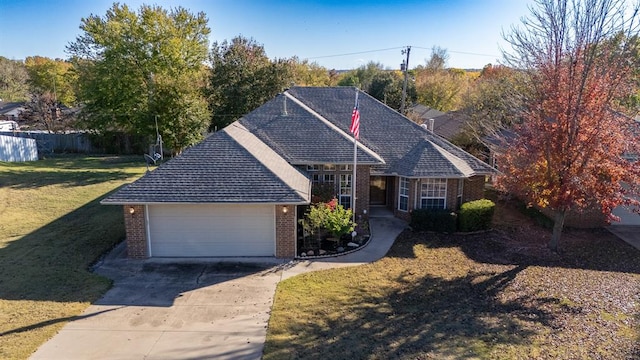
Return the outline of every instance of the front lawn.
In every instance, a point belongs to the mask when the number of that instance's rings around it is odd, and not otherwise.
[[[265,347],[265,359],[313,358],[374,359],[640,359],[640,252],[605,231],[568,230],[561,243],[563,250],[560,255],[549,252],[545,245],[551,233],[518,214],[513,205],[498,203],[495,231],[469,236],[403,232],[385,258],[372,264],[305,274],[281,282],[277,289]]]
[[[71,319],[78,315],[92,302],[101,296],[110,286],[110,281],[87,271],[90,264],[124,237],[124,232],[121,208],[116,206],[102,206],[98,203],[106,194],[141,175],[146,168],[141,157],[85,157],[71,156],[26,163],[12,163],[0,162],[0,359],[22,359],[27,357]]]

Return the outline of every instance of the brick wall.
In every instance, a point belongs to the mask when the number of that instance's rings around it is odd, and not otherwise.
[[[295,257],[296,253],[296,205],[276,205],[276,214],[276,258],[291,258]],[[284,213],[285,206],[287,209],[287,213]]]
[[[146,232],[145,219],[145,209],[143,205],[124,205],[123,208],[124,218],[126,234],[127,254],[129,258],[138,259],[149,258]]]
[[[474,176],[464,180],[463,194],[462,203],[463,203],[484,198],[485,182],[485,176],[481,175],[477,176]]]
[[[369,205],[370,201],[370,166],[365,166],[361,165],[356,168],[357,173],[356,180],[356,216],[359,220],[359,218],[367,219],[370,211]],[[364,214],[364,210],[366,210],[366,214]]]
[[[599,228],[607,225],[606,216],[595,205],[593,207],[586,209],[582,212],[570,211],[566,214],[564,226],[578,228]],[[553,221],[554,219],[554,214],[549,208],[538,208],[543,214]]]

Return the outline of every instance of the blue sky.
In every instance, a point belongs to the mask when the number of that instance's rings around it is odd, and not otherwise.
[[[522,16],[528,15],[527,1],[523,0],[415,0],[393,1],[382,0],[326,1],[193,0],[181,1],[136,1],[120,1],[135,9],[144,3],[170,8],[180,5],[194,13],[202,11],[208,16],[212,42],[227,40],[239,35],[253,38],[263,45],[270,58],[286,58],[294,56],[316,62],[330,69],[353,69],[370,61],[380,62],[389,68],[397,69],[404,58],[400,48],[412,45],[410,67],[425,63],[435,45],[449,50],[449,67],[468,68],[480,68],[489,63],[497,63],[501,58],[500,48],[508,48],[501,35],[502,31],[508,31],[512,25],[519,24]],[[38,55],[56,58],[66,58],[65,47],[80,34],[81,19],[92,14],[103,16],[114,1],[98,0],[0,0],[0,12],[3,24],[0,33],[0,55],[12,59],[23,59],[28,56]]]

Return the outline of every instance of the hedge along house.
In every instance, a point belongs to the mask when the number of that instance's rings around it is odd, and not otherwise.
[[[103,200],[103,204],[123,205],[124,210],[128,255],[135,258],[157,257],[232,256],[274,256],[278,258],[296,257],[297,221],[304,206],[311,202],[312,186],[332,189],[340,203],[349,208],[353,194],[353,139],[349,130],[356,91],[359,91],[359,106],[361,121],[357,155],[355,207],[357,217],[366,219],[372,206],[384,207],[399,217],[409,220],[411,210],[419,208],[455,209],[463,202],[482,198],[486,175],[494,174],[492,168],[444,139],[421,127],[369,95],[352,87],[293,87],[149,173]]]

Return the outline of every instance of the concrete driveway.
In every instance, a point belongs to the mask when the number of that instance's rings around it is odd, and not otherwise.
[[[225,259],[201,259],[191,263],[176,259],[127,260],[124,256],[124,244],[109,254],[105,260],[95,268],[95,272],[114,280],[114,287],[107,292],[104,297],[91,306],[77,319],[66,324],[60,332],[38,349],[30,359],[115,359],[261,359],[275,289],[279,281],[302,273],[346,266],[354,266],[375,261],[383,257],[406,226],[405,222],[385,215],[374,219],[373,213],[370,222],[372,237],[367,245],[355,252],[342,256],[312,260],[285,262],[281,260],[257,258]]]
[[[70,322],[53,338],[42,346],[31,358],[38,359],[206,359],[212,358],[243,359],[259,359],[262,354],[270,311],[276,286],[281,277],[278,267],[246,264],[212,263],[174,263],[129,261],[125,259],[112,260],[98,268],[96,272],[114,279],[114,287],[101,299],[87,309],[78,320]]]

